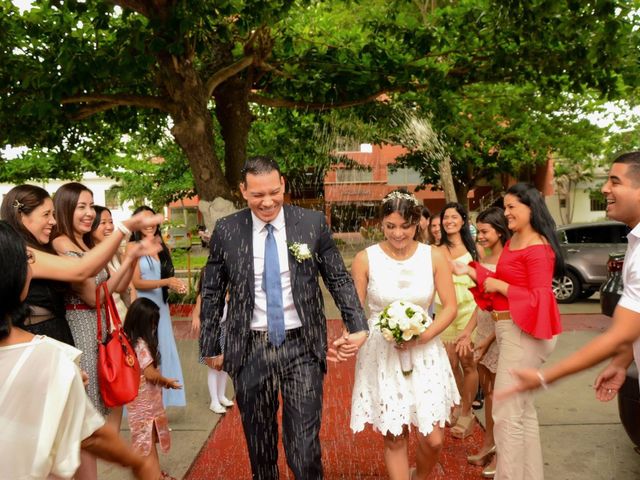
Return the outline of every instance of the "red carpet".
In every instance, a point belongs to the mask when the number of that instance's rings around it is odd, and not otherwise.
[[[354,436],[349,428],[350,408],[355,361],[336,365],[330,364],[324,385],[324,403],[321,436],[324,472],[326,480],[371,479],[387,479],[383,456],[383,443],[381,435],[369,429]],[[185,477],[189,480],[234,480],[251,479],[250,468],[243,431],[237,407],[233,407],[221,420],[207,441]],[[482,440],[482,429],[477,424],[473,434],[464,440],[455,439],[447,433],[444,448],[440,457],[440,465],[429,478],[450,480],[479,478],[482,468],[467,464],[466,456],[476,452]],[[283,447],[280,443],[279,466],[281,479],[293,480],[293,476],[286,464]],[[329,321],[329,338],[336,338],[341,328],[340,321]],[[411,434],[410,463],[415,466],[415,436]]]

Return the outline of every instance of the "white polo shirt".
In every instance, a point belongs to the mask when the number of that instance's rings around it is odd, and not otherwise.
[[[622,273],[623,285],[623,292],[619,301],[618,305],[640,314],[640,223],[628,234],[628,247],[625,256]],[[640,372],[640,337],[633,343],[634,357]]]
[[[264,268],[265,242],[267,234],[266,223],[259,219],[255,214],[251,212],[253,223],[254,282],[255,294],[254,309],[250,328],[254,330],[267,331],[267,302],[266,293],[262,289],[262,279]],[[284,321],[286,330],[301,327],[302,324],[294,304],[288,258],[288,250],[285,225],[284,211],[282,207],[279,214],[271,223],[274,228],[274,235],[277,246],[283,296]]]

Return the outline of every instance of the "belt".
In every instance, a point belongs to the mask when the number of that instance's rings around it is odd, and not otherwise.
[[[303,330],[301,326],[297,328],[285,330],[285,340],[291,340],[297,338],[301,338],[303,334]],[[268,332],[260,330],[251,330],[252,337],[258,340],[268,341]]]
[[[495,321],[506,320],[510,320],[512,317],[510,311],[491,311],[490,314],[491,314],[491,318]]]
[[[72,310],[95,310],[95,308],[83,303],[79,303],[77,304],[67,304],[66,303],[65,308],[67,311]]]

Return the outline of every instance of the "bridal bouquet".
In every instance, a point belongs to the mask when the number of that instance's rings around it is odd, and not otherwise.
[[[430,319],[422,307],[407,301],[398,300],[393,302],[387,306],[380,312],[376,326],[381,332],[384,338],[390,342],[394,342],[399,345],[416,337],[426,330],[430,323]],[[398,350],[403,374],[406,376],[410,375],[413,369],[410,349]]]

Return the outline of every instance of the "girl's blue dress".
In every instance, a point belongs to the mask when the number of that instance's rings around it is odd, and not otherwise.
[[[137,290],[138,296],[150,299],[160,307],[160,316],[158,330],[158,347],[161,357],[160,371],[164,377],[177,379],[183,388],[179,390],[169,389],[163,389],[163,402],[165,407],[172,406],[186,406],[185,388],[181,364],[173,332],[168,304],[164,302],[161,287],[150,290]],[[150,256],[144,256],[139,259],[140,275],[143,280],[161,280],[160,261]]]

